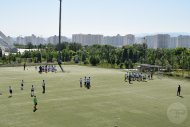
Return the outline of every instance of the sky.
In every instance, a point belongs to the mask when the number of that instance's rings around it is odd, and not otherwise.
[[[62,35],[65,36],[70,37],[74,34],[80,34],[78,33],[88,34],[97,34],[110,35],[110,36],[118,34],[123,35],[129,34],[152,33],[182,32],[190,32],[190,0],[63,0],[62,7]],[[25,36],[29,35],[34,34],[38,36],[47,37],[55,35],[58,35],[59,9],[59,0],[0,0],[0,31],[1,31],[8,36]]]

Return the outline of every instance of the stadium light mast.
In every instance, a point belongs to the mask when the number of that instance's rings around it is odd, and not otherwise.
[[[61,54],[61,45],[60,47],[61,43],[61,23],[62,9],[62,0],[59,0],[60,2],[59,16],[59,46],[58,51],[59,49],[58,58],[58,64],[60,67],[63,73],[63,71],[64,71],[61,65],[62,64],[62,60],[61,57],[62,59]]]

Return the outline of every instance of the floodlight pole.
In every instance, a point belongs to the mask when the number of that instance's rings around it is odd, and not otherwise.
[[[61,43],[61,19],[62,5],[62,0],[60,0],[60,6],[59,19],[59,47]],[[59,54],[60,52],[60,46],[59,48]]]
[[[59,46],[58,51],[59,49],[58,58],[58,64],[60,67],[63,73],[63,69],[61,65],[62,64],[61,55],[61,46],[60,48],[61,42],[61,19],[62,5],[62,0],[60,0],[60,4],[59,17]]]

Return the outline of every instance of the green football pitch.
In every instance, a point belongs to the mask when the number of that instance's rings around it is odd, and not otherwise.
[[[68,65],[64,67],[65,72],[63,73],[59,71],[56,73],[46,73],[40,74],[36,72],[34,67],[28,67],[28,70],[23,71],[23,67],[5,67],[0,68],[0,93],[3,93],[0,96],[0,127],[190,127],[190,81],[178,79],[173,79],[165,77],[160,77],[154,76],[154,80],[150,80],[146,82],[134,82],[130,85],[126,82],[124,82],[124,76],[125,72],[123,70],[111,69],[106,69],[91,67]],[[88,90],[85,88],[80,88],[79,81],[80,78],[84,78],[86,76],[91,78],[92,89]],[[35,94],[38,100],[38,110],[33,113],[33,99],[30,95],[30,90],[33,83],[35,87]],[[182,85],[182,97],[177,97],[176,94],[178,84]],[[42,95],[42,82],[43,78],[46,82],[46,94]],[[13,98],[8,98],[9,94],[8,86],[12,86],[13,92]],[[20,91],[20,85],[22,78],[24,81],[24,90]]]

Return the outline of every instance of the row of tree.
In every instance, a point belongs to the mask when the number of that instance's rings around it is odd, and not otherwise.
[[[39,50],[35,51],[25,51],[22,55],[21,53],[11,54],[7,56],[3,55],[0,55],[0,58],[3,64],[12,63],[19,63],[28,61],[29,62],[39,63],[44,62],[56,62],[58,57],[58,52],[60,49],[63,62],[72,62],[77,63],[90,64],[94,66],[99,65],[109,65],[114,68],[116,67],[123,68],[134,68],[136,65],[144,63],[147,64],[158,65],[167,67],[169,69],[189,69],[190,65],[190,49],[185,48],[167,49],[148,49],[146,44],[137,44],[130,46],[124,46],[120,48],[108,45],[101,45],[83,46],[78,43],[69,43],[65,42],[60,45],[55,45],[51,44],[34,46],[30,43],[27,45],[14,45],[18,48],[28,47],[26,48],[30,49],[34,48]]]

